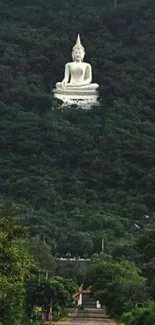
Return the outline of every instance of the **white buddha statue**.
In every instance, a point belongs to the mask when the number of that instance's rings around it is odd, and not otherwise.
[[[64,78],[62,82],[58,82],[56,85],[56,89],[53,90],[56,97],[63,100],[64,101],[70,101],[70,99],[74,100],[82,100],[86,99],[88,101],[90,98],[96,101],[98,96],[98,94],[97,90],[99,87],[99,85],[95,83],[92,83],[92,69],[90,64],[85,62],[83,62],[85,54],[85,51],[81,43],[79,33],[77,39],[75,46],[73,47],[72,56],[73,62],[68,63],[65,65],[65,69]]]

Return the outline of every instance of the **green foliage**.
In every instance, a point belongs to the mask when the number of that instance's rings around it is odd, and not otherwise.
[[[34,306],[39,306],[43,307],[43,309],[48,311],[50,310],[50,306],[52,306],[52,310],[55,311],[59,312],[62,308],[68,307],[72,304],[73,300],[73,295],[77,292],[78,288],[76,284],[71,280],[62,278],[57,276],[57,277],[50,278],[50,280],[39,281],[39,283],[35,280],[31,280],[27,281],[26,286],[26,295],[25,306],[27,314],[30,317],[32,313]]]
[[[23,318],[24,312],[24,305],[25,288],[24,282],[26,277],[28,276],[30,267],[32,263],[32,260],[28,253],[25,238],[26,234],[26,230],[17,223],[14,219],[6,217],[5,218],[1,217],[0,220],[0,254],[1,258],[0,269],[0,318],[2,325],[9,325],[10,323],[13,325],[17,325],[21,324]]]
[[[140,261],[139,266],[140,264],[142,271],[143,269],[143,274],[147,277],[148,281],[148,287],[150,294],[151,299],[154,300],[155,298],[155,251],[155,232],[153,228],[152,230],[146,231],[137,239],[135,249],[139,252],[140,256]]]
[[[146,232],[138,238],[136,245],[141,255],[141,258],[143,262],[147,263],[151,261],[154,258],[155,254],[155,230],[153,229],[151,230]]]
[[[48,245],[44,242],[38,237],[33,237],[28,240],[28,248],[31,255],[33,256],[35,265],[38,269],[39,270],[47,270],[47,269],[54,273],[56,266],[55,260],[51,254],[51,249],[49,245]]]
[[[88,283],[86,282],[87,286],[88,284],[92,284],[93,295],[95,296],[96,300],[100,301],[102,305],[105,305],[109,314],[113,316],[120,316],[123,312],[128,311],[139,303],[143,303],[147,297],[146,290],[146,279],[141,275],[141,271],[131,262],[123,260],[117,261],[112,260],[95,260],[91,265],[87,275]]]
[[[129,313],[125,314],[122,318],[122,322],[123,320],[124,324],[131,325],[154,325],[155,321],[155,302],[152,302],[152,303],[144,308],[138,308],[134,310]]]
[[[116,9],[113,0],[102,1],[80,0],[76,3],[72,0],[50,1],[37,1],[1,0],[0,24],[1,54],[0,71],[0,117],[1,153],[0,157],[1,201],[1,210],[10,209],[10,214],[19,214],[24,225],[29,225],[32,237],[46,236],[52,255],[65,255],[70,252],[74,257],[101,251],[101,239],[103,232],[105,237],[105,248],[107,253],[111,252],[118,244],[125,245],[133,242],[138,232],[154,226],[155,178],[154,162],[155,158],[155,121],[154,98],[155,89],[154,74],[154,65],[155,49],[153,45],[155,28],[153,18],[155,14],[155,0],[118,0]],[[101,106],[85,112],[81,109],[69,108],[65,111],[55,108],[60,106],[52,99],[51,88],[62,78],[64,64],[70,60],[70,53],[78,31],[80,32],[88,56],[87,60],[93,65],[94,80],[100,84]],[[140,231],[135,228],[134,223],[138,223]],[[151,218],[145,219],[145,214],[149,214]]]

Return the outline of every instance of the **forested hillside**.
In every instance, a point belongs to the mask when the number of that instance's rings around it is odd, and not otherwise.
[[[154,0],[119,0],[115,9],[113,0],[80,0],[76,2],[72,0],[9,0],[0,0],[0,186],[1,196],[0,205],[2,213],[20,216],[24,224],[28,225],[33,236],[38,234],[51,245],[53,255],[64,255],[69,252],[73,255],[82,255],[100,251],[102,233],[105,238],[105,248],[107,252],[120,245],[128,245],[144,229],[152,227],[154,223],[155,199],[155,6]],[[72,108],[56,110],[57,104],[52,97],[51,90],[57,81],[62,81],[64,65],[70,60],[71,51],[79,31],[81,35],[81,39],[86,51],[86,60],[93,65],[93,81],[100,84],[101,105],[88,111]]]

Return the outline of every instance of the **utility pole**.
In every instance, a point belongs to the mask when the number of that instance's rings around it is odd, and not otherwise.
[[[104,235],[102,235],[102,239],[101,250],[103,254],[104,252],[104,247],[105,249],[104,244],[105,244],[104,239]]]
[[[48,271],[45,272],[46,276],[45,274],[46,282],[48,279],[48,275],[49,275]]]
[[[117,5],[117,0],[114,0],[114,6],[116,9]]]
[[[51,299],[49,306],[49,311],[47,313],[47,319],[45,320],[50,321],[52,321],[52,301]]]
[[[43,243],[46,244],[46,238],[44,233],[43,236]]]

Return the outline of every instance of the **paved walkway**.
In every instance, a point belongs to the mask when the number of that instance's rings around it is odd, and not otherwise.
[[[103,310],[93,309],[86,309],[82,311],[78,311],[76,316],[63,321],[58,322],[57,325],[118,325],[118,324],[111,320],[104,314]]]

